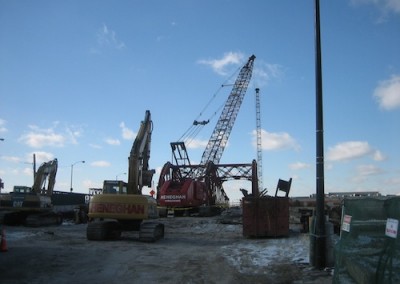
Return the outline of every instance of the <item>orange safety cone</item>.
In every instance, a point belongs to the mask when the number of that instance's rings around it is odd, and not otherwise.
[[[7,246],[6,238],[5,234],[5,230],[2,227],[1,234],[1,238],[0,251],[2,252],[6,252],[8,251]]]

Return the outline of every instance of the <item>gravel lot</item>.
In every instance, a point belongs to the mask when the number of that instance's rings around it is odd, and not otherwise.
[[[248,239],[242,237],[242,226],[238,224],[220,224],[217,218],[178,217],[159,219],[165,224],[166,232],[165,238],[155,243],[143,243],[138,241],[138,232],[124,232],[120,240],[99,242],[86,240],[86,224],[77,225],[65,223],[61,226],[36,228],[20,227],[5,227],[8,251],[0,253],[0,274],[2,284],[15,283],[69,283],[224,283],[332,283],[331,271],[317,271],[308,265],[309,243],[309,235],[294,233],[287,238],[269,239]]]

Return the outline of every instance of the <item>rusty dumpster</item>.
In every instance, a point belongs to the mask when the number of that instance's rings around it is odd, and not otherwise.
[[[289,197],[272,197],[268,196],[262,197],[257,197],[247,196],[242,199],[243,219],[243,237],[284,237],[289,235]]]

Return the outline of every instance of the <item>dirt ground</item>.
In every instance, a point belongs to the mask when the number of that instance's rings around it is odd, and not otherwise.
[[[308,265],[309,244],[309,236],[295,232],[286,238],[249,239],[242,237],[242,224],[221,224],[216,217],[203,218],[195,217],[160,218],[165,225],[165,238],[154,243],[143,243],[138,241],[138,232],[124,232],[121,239],[116,241],[86,241],[86,224],[65,223],[60,226],[36,228],[6,226],[5,230],[8,252],[0,252],[0,280],[1,284],[16,283],[69,283],[219,283],[332,283],[332,271],[317,271]]]

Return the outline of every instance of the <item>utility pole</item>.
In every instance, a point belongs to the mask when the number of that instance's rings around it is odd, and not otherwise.
[[[323,118],[323,100],[322,77],[321,48],[320,25],[320,6],[319,0],[315,0],[315,64],[316,86],[316,212],[314,217],[315,219],[315,228],[310,237],[315,239],[314,247],[310,248],[314,251],[314,259],[311,259],[312,264],[318,269],[323,269],[326,265],[326,246],[325,223],[324,207],[325,203],[324,199],[325,195],[324,190],[324,151]]]

